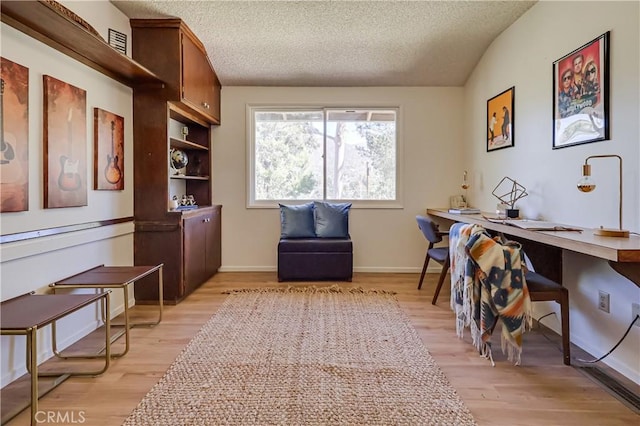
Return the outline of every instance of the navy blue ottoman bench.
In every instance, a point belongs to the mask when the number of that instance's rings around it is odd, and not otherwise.
[[[305,280],[312,281],[331,280],[352,281],[353,259],[352,242],[350,238],[294,238],[292,239],[280,239],[278,246],[278,281],[284,281]]]

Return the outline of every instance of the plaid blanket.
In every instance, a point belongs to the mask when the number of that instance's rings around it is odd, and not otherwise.
[[[458,336],[462,338],[464,327],[468,326],[471,332],[473,343],[482,355],[490,359],[493,365],[490,339],[497,322],[501,322],[501,350],[508,355],[508,359],[518,365],[521,357],[523,332],[531,326],[531,302],[524,276],[524,255],[519,244],[515,242],[502,243],[491,237],[483,227],[471,224],[456,223],[451,227],[449,235],[451,266],[451,306],[456,314],[456,328]]]

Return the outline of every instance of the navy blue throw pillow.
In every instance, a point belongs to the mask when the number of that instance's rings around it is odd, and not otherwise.
[[[314,204],[311,202],[300,205],[286,205],[280,204],[281,232],[281,238],[316,238],[314,222]]]
[[[315,232],[318,237],[325,238],[349,238],[349,213],[352,203],[334,203],[315,201]]]

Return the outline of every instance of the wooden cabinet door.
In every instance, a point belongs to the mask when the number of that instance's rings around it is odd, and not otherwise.
[[[187,102],[207,116],[213,116],[214,94],[213,74],[206,55],[200,50],[196,44],[183,34],[182,36],[182,59],[183,92],[182,94],[183,100]]]
[[[215,73],[212,73],[213,81],[213,88],[212,111],[212,116],[216,119],[219,124],[221,120],[221,85]]]
[[[206,240],[206,252],[205,267],[207,280],[211,276],[215,274],[221,265],[221,213],[219,207],[214,210],[212,214],[207,216],[210,220],[205,224],[207,225]]]
[[[197,216],[195,217],[187,218],[183,220],[184,234],[183,233],[184,255],[184,271],[185,293],[188,294],[200,285],[206,278],[205,262],[206,244],[206,228],[203,216]]]

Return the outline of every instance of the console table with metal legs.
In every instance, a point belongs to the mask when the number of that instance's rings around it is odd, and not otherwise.
[[[102,290],[109,289],[122,289],[124,297],[124,324],[111,324],[115,326],[124,326],[123,330],[113,335],[112,342],[125,335],[125,347],[122,352],[110,354],[114,357],[122,357],[129,351],[130,343],[130,335],[129,330],[134,327],[143,326],[154,326],[160,323],[162,319],[163,309],[163,264],[152,266],[107,266],[101,265],[49,285],[55,291],[61,289],[98,289]],[[157,271],[158,276],[159,310],[157,320],[148,322],[131,322],[129,312],[128,287],[137,281]],[[87,356],[69,355],[64,355],[54,347],[54,355],[63,358],[84,358]],[[109,310],[104,313],[108,317]],[[51,330],[55,334],[55,327]]]
[[[56,321],[68,315],[94,303],[101,302],[102,308],[105,312],[109,312],[110,306],[109,291],[96,294],[36,294],[32,292],[4,301],[0,305],[2,320],[0,327],[0,335],[26,336],[26,367],[30,377],[30,401],[3,414],[1,420],[2,424],[14,417],[27,407],[31,405],[31,425],[37,425],[36,415],[38,411],[38,398],[44,395],[72,376],[96,376],[102,374],[108,369],[110,362],[110,320],[107,314],[105,324],[105,354],[99,357],[104,359],[104,365],[102,369],[94,371],[70,371],[39,373],[37,358],[38,354],[37,337],[38,330],[48,325],[54,325]],[[38,377],[57,377],[49,387],[39,393],[38,386]],[[55,336],[52,332],[52,344],[55,344]],[[84,358],[95,358],[92,354]]]

